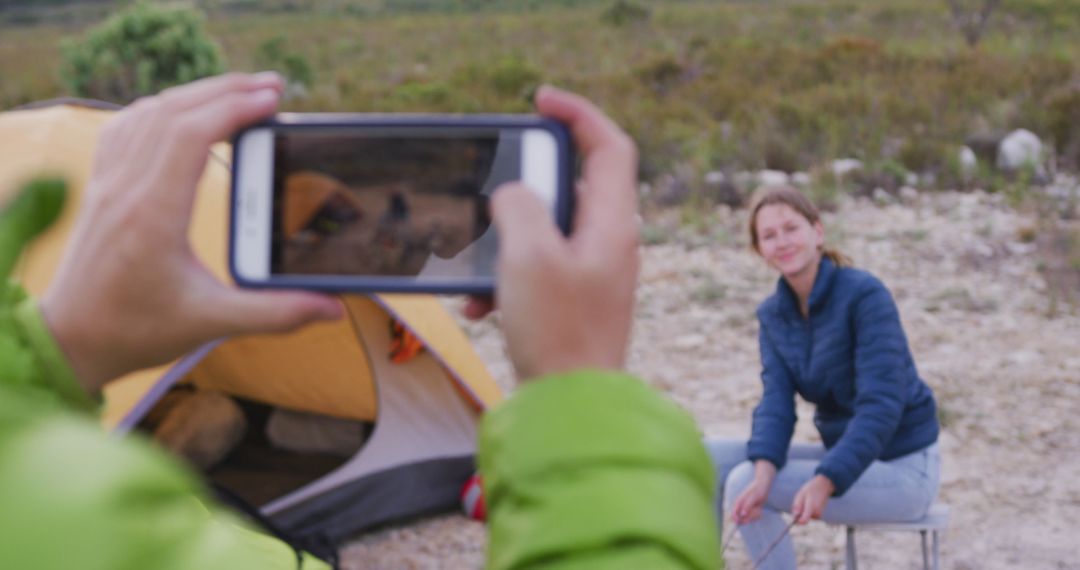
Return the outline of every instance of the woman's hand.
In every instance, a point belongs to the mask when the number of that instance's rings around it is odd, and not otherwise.
[[[746,524],[755,521],[761,517],[764,504],[768,495],[770,484],[756,478],[736,499],[732,508],[731,518],[738,525]]]
[[[792,506],[792,512],[798,524],[805,524],[812,519],[819,519],[822,515],[828,501],[835,491],[835,486],[828,478],[822,475],[817,475],[802,486],[794,498]]]

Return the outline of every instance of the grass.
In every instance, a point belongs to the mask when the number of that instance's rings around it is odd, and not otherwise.
[[[1049,107],[1046,98],[1067,91],[1080,73],[1080,0],[1005,0],[979,48],[969,50],[951,27],[945,3],[904,0],[876,2],[784,0],[753,2],[651,1],[648,19],[616,27],[603,19],[614,1],[566,0],[551,2],[392,0],[202,1],[209,9],[209,28],[235,70],[256,70],[260,46],[284,36],[284,49],[310,66],[312,83],[305,97],[286,102],[290,111],[353,111],[522,112],[530,110],[528,98],[535,85],[546,81],[580,91],[599,103],[636,138],[642,151],[642,174],[649,179],[680,166],[701,175],[713,169],[810,169],[831,158],[852,156],[873,164],[938,173],[942,185],[950,185],[950,159],[968,135],[979,131],[1025,127],[1043,135],[1076,132],[1070,98],[1059,95]],[[64,94],[59,79],[59,40],[81,33],[101,16],[101,1],[86,9],[87,21],[44,19],[0,27],[0,106],[7,107]],[[838,189],[826,182],[812,189],[824,201],[833,200]]]

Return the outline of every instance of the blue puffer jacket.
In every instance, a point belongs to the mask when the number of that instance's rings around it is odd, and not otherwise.
[[[823,257],[809,300],[809,318],[802,318],[795,293],[781,277],[776,291],[758,309],[764,395],[753,416],[753,429],[747,452],[752,460],[763,459],[783,468],[796,420],[794,393],[817,406],[814,421],[828,451],[816,472],[829,478],[836,486],[836,496],[842,495],[875,459],[889,460],[921,449],[937,441],[939,429],[934,398],[928,386],[919,377],[904,334],[895,302],[884,284],[866,271],[837,267],[828,259]]]

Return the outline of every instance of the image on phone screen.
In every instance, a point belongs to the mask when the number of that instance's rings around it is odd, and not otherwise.
[[[372,276],[440,278],[469,278],[493,276],[497,240],[488,212],[489,195],[501,183],[521,179],[522,130],[490,129],[468,133],[456,132],[451,136],[434,132],[403,135],[398,133],[286,130],[275,133],[272,172],[273,187],[270,273],[276,275]]]

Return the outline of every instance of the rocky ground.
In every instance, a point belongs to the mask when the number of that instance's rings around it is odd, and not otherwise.
[[[903,202],[842,199],[837,211],[824,217],[830,240],[889,286],[897,300],[920,372],[936,393],[941,409],[943,466],[942,500],[952,505],[952,523],[941,544],[944,569],[1080,568],[1080,382],[1080,289],[1068,287],[1080,270],[1079,252],[1067,247],[1076,223],[1061,219],[1059,204],[1042,199],[1041,206],[1011,207],[1003,196],[974,193],[907,194]],[[707,437],[739,437],[748,434],[751,411],[760,394],[754,308],[774,287],[775,276],[747,251],[744,212],[721,207],[705,214],[706,232],[685,231],[675,209],[649,216],[630,368],[689,410]],[[461,516],[448,516],[360,537],[344,549],[343,569],[482,568],[484,527]],[[918,534],[860,534],[859,551],[861,568],[921,568]],[[793,530],[802,568],[833,569],[843,565],[843,530],[817,523]],[[501,384],[510,389],[512,380],[497,330],[497,317],[464,325]],[[796,439],[816,441],[810,407],[802,406]],[[726,556],[730,568],[750,568],[745,552],[737,543]],[[1074,180],[1063,195],[1075,195]]]

